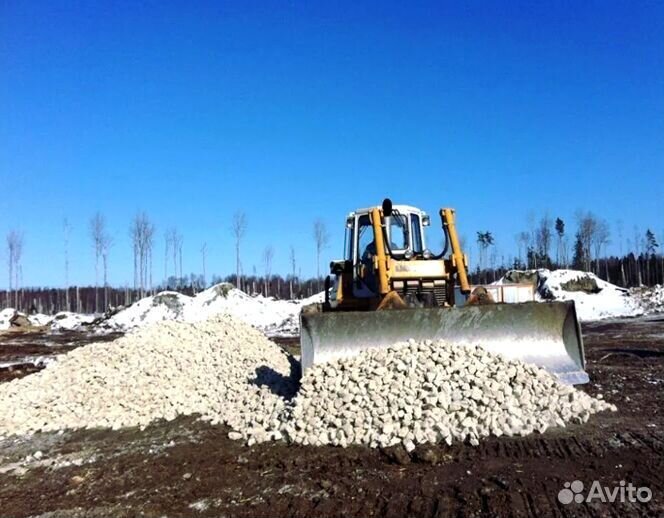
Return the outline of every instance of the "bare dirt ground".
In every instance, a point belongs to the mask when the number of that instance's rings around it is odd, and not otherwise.
[[[170,423],[158,422],[143,431],[128,429],[116,432],[102,430],[43,434],[0,442],[0,516],[47,516],[51,517],[116,516],[453,516],[465,517],[480,516],[664,516],[664,317],[585,324],[584,333],[591,384],[582,388],[592,394],[601,393],[620,410],[591,417],[590,422],[523,438],[491,438],[474,447],[465,444],[419,448],[409,456],[403,449],[373,450],[362,448],[304,447],[273,443],[247,447],[226,438],[228,430],[185,418]],[[650,488],[654,496],[649,503],[560,503],[556,498],[564,483],[580,479],[587,489],[594,480],[612,488],[622,481]]]
[[[120,336],[120,333],[112,333],[101,335],[71,331],[51,333],[42,328],[36,328],[29,330],[20,330],[0,331],[0,382],[9,381],[37,371],[43,368],[43,361],[76,348],[93,342],[110,341]]]

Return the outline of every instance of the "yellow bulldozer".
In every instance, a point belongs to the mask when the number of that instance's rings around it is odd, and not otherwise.
[[[388,198],[380,205],[351,212],[346,219],[344,258],[330,263],[331,275],[325,280],[325,303],[305,307],[301,314],[301,349],[303,370],[319,363],[355,355],[368,348],[388,347],[403,340],[441,340],[456,345],[479,345],[491,351],[545,368],[567,384],[587,383],[582,337],[573,302],[530,302],[515,304],[488,303],[487,297],[477,296],[480,290],[471,291],[467,273],[467,258],[461,249],[455,225],[455,210],[448,208],[439,209],[444,245],[441,253],[435,255],[427,246],[425,229],[430,226],[430,217],[420,209],[405,205],[394,205]]]

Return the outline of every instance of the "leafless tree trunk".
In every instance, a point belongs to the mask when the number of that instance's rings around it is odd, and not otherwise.
[[[202,259],[203,277],[203,287],[204,289],[207,285],[206,280],[206,261],[207,247],[207,243],[204,242],[201,248]]]
[[[325,224],[321,219],[318,219],[314,222],[313,233],[316,249],[317,267],[317,288],[320,292],[320,257],[322,250],[329,244],[329,236]]]
[[[182,277],[182,251],[183,237],[174,226],[167,234],[167,251],[170,245],[173,256],[173,275],[176,280],[176,288],[179,288]]]
[[[294,299],[294,282],[296,271],[296,259],[294,245],[290,245],[290,253],[291,273],[289,286],[289,290],[290,300]]]
[[[100,251],[102,259],[103,271],[104,301],[104,311],[108,310],[109,305],[108,298],[108,257],[110,249],[113,244],[113,240],[109,233],[107,232],[104,219],[102,220],[104,224],[100,236]]]
[[[179,277],[182,281],[183,277],[182,254],[183,244],[183,239],[181,235],[178,243],[179,267]]]
[[[592,245],[595,241],[597,232],[598,222],[594,215],[590,212],[585,213],[581,212],[577,212],[576,217],[578,225],[578,231],[584,253],[585,264],[583,268],[587,271],[592,271]]]
[[[16,230],[11,230],[7,236],[8,262],[9,272],[8,306],[11,305],[11,293],[14,292],[14,305],[17,310],[18,308],[18,302],[19,274],[21,267],[20,262],[21,262],[23,247],[23,234]]]
[[[270,293],[269,287],[271,271],[272,262],[274,254],[274,250],[272,245],[268,245],[264,250],[263,255],[263,259],[265,271],[264,294],[267,297]]]
[[[99,280],[99,264],[103,249],[103,243],[105,232],[105,221],[101,213],[98,212],[91,218],[89,227],[90,229],[90,235],[93,246],[95,258],[95,307],[94,311],[97,312],[99,307],[99,292],[98,288]]]
[[[527,222],[529,230],[529,240],[526,251],[529,247],[534,252],[536,241],[536,239],[535,212],[529,211],[527,215]],[[531,254],[533,259],[533,263],[532,268],[538,268],[537,257],[537,253]],[[526,253],[528,258],[527,251]]]
[[[164,234],[165,249],[164,256],[164,282],[166,287],[168,287],[168,260],[170,244],[170,232],[166,231]]]
[[[245,213],[241,211],[237,211],[233,217],[231,225],[231,233],[235,241],[236,263],[236,289],[242,289],[240,262],[240,250],[241,242],[246,232],[247,226],[247,219]]]
[[[151,275],[152,252],[154,241],[155,226],[151,222],[145,213],[139,213],[135,217],[130,230],[133,242],[134,252],[135,282],[140,290],[139,294],[141,297],[145,296],[146,288],[151,289],[152,280]]]
[[[595,222],[595,230],[592,236],[591,240],[594,247],[594,252],[596,264],[596,271],[597,275],[600,275],[600,264],[599,264],[602,248],[606,246],[610,241],[609,239],[610,235],[609,226],[607,222],[603,220],[600,220]]]
[[[64,249],[64,257],[65,279],[65,310],[70,311],[69,284],[69,239],[71,228],[67,218],[64,218],[63,225]]]
[[[536,241],[539,254],[545,261],[549,257],[551,238],[552,234],[551,229],[552,222],[547,213],[541,219],[536,234]],[[545,268],[550,265],[544,264]]]

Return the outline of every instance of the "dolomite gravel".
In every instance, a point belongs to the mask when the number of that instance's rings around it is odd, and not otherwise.
[[[587,421],[591,414],[604,410],[616,410],[615,406],[558,382],[554,376],[535,366],[504,358],[478,347],[452,347],[443,342],[421,342],[409,341],[387,349],[366,351],[360,356],[316,367],[307,371],[293,405],[287,409],[290,418],[285,420],[284,433],[293,442],[317,445],[326,444],[341,445],[362,444],[374,447],[401,444],[410,452],[417,444],[468,440],[473,445],[479,444],[479,439],[491,435],[526,435],[536,431],[542,433],[549,427]]]
[[[54,365],[24,378],[0,385],[0,436],[6,435],[80,428],[145,426],[157,419],[171,420],[180,415],[201,414],[203,419],[228,424],[234,431],[234,437],[252,442],[281,438],[279,416],[282,412],[286,398],[296,389],[291,376],[292,358],[258,331],[227,316],[220,316],[201,323],[164,322],[135,331],[110,343],[91,344],[61,356]]]
[[[405,342],[388,349],[367,351],[356,357],[310,368],[301,380],[298,393],[299,363],[253,328],[226,315],[196,323],[165,321],[130,333],[110,343],[88,345],[72,351],[41,372],[0,385],[0,436],[79,428],[145,426],[158,419],[172,420],[179,415],[201,414],[202,419],[231,426],[230,437],[251,444],[280,439],[300,444],[389,446],[401,443],[410,452],[416,444],[461,441],[476,445],[487,435],[523,435],[572,422],[585,422],[594,412],[617,409],[612,405],[562,384],[546,371],[487,352],[479,347],[452,347],[443,342]]]

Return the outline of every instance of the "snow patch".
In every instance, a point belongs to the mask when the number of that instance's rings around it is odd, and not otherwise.
[[[646,314],[650,314],[660,312],[664,312],[664,286],[659,284],[652,287],[646,287],[632,288],[629,293],[637,300]]]
[[[578,318],[582,321],[588,321],[619,317],[637,316],[644,313],[643,307],[635,297],[631,296],[629,290],[617,286],[603,280],[591,273],[564,269],[552,271],[544,269],[522,271],[514,270],[508,272],[497,283],[501,284],[511,282],[533,282],[536,287],[536,300],[543,301],[574,301]]]
[[[175,292],[163,292],[144,298],[109,318],[101,324],[105,328],[115,330],[127,330],[166,320],[174,320],[188,322],[197,322],[206,320],[218,315],[229,315],[264,332],[270,336],[293,336],[299,334],[299,315],[302,307],[309,304],[323,301],[323,292],[303,300],[278,300],[260,295],[250,296],[226,283],[222,283],[211,287],[193,297],[186,296]]]
[[[11,323],[17,313],[16,309],[10,308],[6,308],[0,312],[0,330],[6,330],[11,327]]]
[[[53,321],[53,316],[40,313],[36,313],[27,317],[31,324],[31,325],[40,327],[48,325]]]
[[[92,323],[97,317],[95,314],[81,314],[63,311],[54,315],[50,323],[51,330],[56,331],[62,331],[75,330],[86,324]]]

